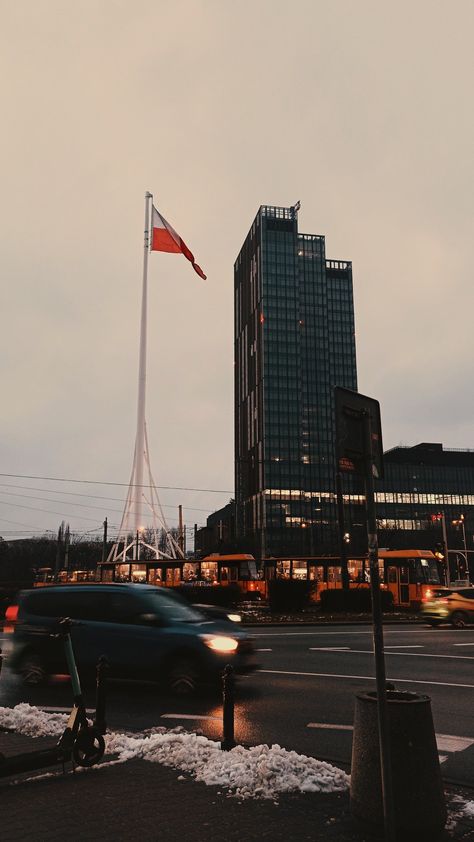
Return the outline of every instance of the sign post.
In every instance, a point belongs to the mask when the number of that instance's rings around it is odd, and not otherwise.
[[[336,428],[336,470],[363,477],[365,482],[368,546],[373,627],[373,637],[376,679],[378,724],[384,823],[386,842],[395,842],[395,827],[389,728],[387,700],[381,599],[374,489],[374,477],[383,477],[383,457],[380,410],[378,401],[347,389],[335,386]]]

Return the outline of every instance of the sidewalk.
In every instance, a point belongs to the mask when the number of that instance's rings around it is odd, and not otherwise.
[[[108,757],[100,767],[63,774],[61,769],[51,769],[0,780],[0,834],[3,842],[48,842],[67,839],[77,842],[102,842],[106,840],[137,840],[167,842],[222,842],[251,842],[268,839],[274,842],[307,842],[378,842],[379,838],[355,827],[349,812],[349,793],[304,793],[280,795],[277,800],[229,797],[224,789],[197,782],[188,774],[146,760],[134,759],[115,765],[108,765]],[[446,792],[452,830],[445,832],[443,839],[474,842],[474,815],[455,818],[457,798],[473,802],[474,793],[451,789]],[[0,751],[9,755],[54,745],[54,738],[32,738],[16,733],[0,731]]]

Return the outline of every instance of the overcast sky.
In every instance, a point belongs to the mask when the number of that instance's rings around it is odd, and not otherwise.
[[[299,229],[304,233],[325,234],[327,257],[353,260],[359,390],[380,400],[385,448],[434,440],[452,448],[474,448],[473,341],[473,57],[474,5],[472,0],[402,0],[391,4],[373,0],[172,0],[44,0],[2,1],[0,39],[1,136],[1,363],[2,425],[0,460],[0,478],[0,533],[6,537],[57,528],[63,517],[75,531],[99,530],[105,515],[117,525],[131,470],[135,434],[144,193],[151,190],[157,206],[190,247],[209,278],[203,283],[182,255],[151,254],[150,268],[147,416],[152,464],[157,485],[211,491],[161,491],[170,525],[176,525],[178,503],[182,504],[187,525],[204,524],[207,513],[225,504],[233,493],[233,263],[260,204],[291,205],[300,199]],[[25,476],[82,480],[88,483],[29,480]]]

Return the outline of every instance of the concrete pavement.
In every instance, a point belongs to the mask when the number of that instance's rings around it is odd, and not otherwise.
[[[67,839],[76,842],[104,842],[110,840],[136,840],[167,842],[182,840],[189,842],[252,842],[264,839],[281,842],[290,840],[320,842],[377,842],[382,838],[355,826],[349,813],[349,793],[322,794],[312,793],[279,796],[278,800],[237,799],[215,787],[196,782],[189,776],[155,763],[135,759],[128,762],[72,772],[69,767],[64,775],[60,767],[0,780],[0,838],[6,842],[50,842]],[[474,800],[474,792],[450,789],[446,791],[452,829],[444,833],[442,839],[474,842],[474,818],[455,817],[461,803],[455,799]],[[55,741],[48,738],[30,738],[16,733],[0,732],[0,751],[8,755],[53,745]]]

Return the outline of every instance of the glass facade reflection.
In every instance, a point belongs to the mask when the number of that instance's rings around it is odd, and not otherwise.
[[[237,532],[241,547],[261,557],[286,553],[309,555],[333,551],[337,544],[334,463],[334,422],[333,387],[337,385],[356,390],[357,385],[351,262],[326,259],[324,236],[299,234],[297,209],[262,206],[259,210],[234,266],[235,316],[235,457]]]
[[[468,564],[474,578],[474,451],[444,449],[441,443],[422,443],[413,447],[397,447],[384,453],[385,479],[376,482],[377,522],[380,546],[400,549],[407,548],[432,549],[443,541],[441,515],[444,514],[451,568],[451,578],[464,578],[468,573]]]

